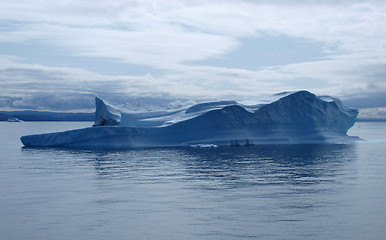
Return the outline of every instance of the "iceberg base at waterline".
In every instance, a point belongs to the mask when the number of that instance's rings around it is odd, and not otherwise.
[[[96,118],[93,127],[53,133],[23,136],[21,140],[25,147],[75,147],[98,148],[125,148],[148,147],[177,146],[232,146],[262,144],[289,144],[312,143],[343,143],[356,141],[360,138],[348,136],[347,131],[354,125],[358,111],[343,106],[339,100],[329,97],[319,97],[307,91],[298,92],[275,95],[270,103],[256,103],[252,105],[241,104],[234,101],[222,101],[208,102],[174,108],[158,109],[152,111],[148,109],[134,109],[110,104],[96,97]]]

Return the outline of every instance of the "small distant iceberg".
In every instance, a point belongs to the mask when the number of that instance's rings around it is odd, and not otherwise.
[[[355,123],[359,111],[344,106],[339,99],[326,96],[319,97],[307,91],[281,93],[252,103],[242,104],[235,101],[217,101],[171,107],[149,109],[141,106],[130,107],[130,105],[121,106],[110,103],[96,97],[96,104],[95,121],[92,127],[55,133],[32,135],[20,137],[22,142],[26,147],[76,147],[99,148],[126,148],[172,146],[193,146],[197,147],[232,146],[247,146],[261,144],[288,144],[311,143],[344,143],[356,141],[360,138],[348,136],[347,132]]]
[[[196,148],[217,148],[218,146],[214,144],[196,144],[194,145],[190,145],[191,147]]]
[[[15,117],[11,117],[9,118],[8,118],[7,122],[24,122],[24,121],[19,119]]]

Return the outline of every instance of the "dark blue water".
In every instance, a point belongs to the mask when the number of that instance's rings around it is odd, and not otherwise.
[[[236,147],[223,147],[212,149],[180,148],[158,148],[116,151],[81,150],[71,149],[40,149],[22,148],[18,138],[24,134],[58,131],[89,126],[90,123],[0,123],[0,239],[383,239],[386,233],[386,123],[358,123],[351,131],[351,135],[358,135],[367,140],[360,143],[341,145],[291,145]]]

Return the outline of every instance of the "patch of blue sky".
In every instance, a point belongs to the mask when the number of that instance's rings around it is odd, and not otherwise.
[[[54,67],[61,67],[80,68],[102,74],[113,75],[124,75],[137,76],[144,75],[148,73],[159,74],[160,70],[155,69],[147,66],[136,64],[131,64],[119,61],[118,59],[89,57],[81,56],[74,56],[68,53],[65,49],[42,44],[35,41],[31,41],[27,43],[10,43],[0,42],[0,54],[7,55],[11,55],[23,58],[26,63],[31,63]]]
[[[217,56],[200,61],[195,61],[190,64],[197,65],[204,65],[229,68],[237,68],[251,70],[256,70],[262,67],[271,66],[275,66],[292,64],[306,62],[310,62],[323,60],[329,57],[325,46],[321,43],[314,42],[303,39],[287,37],[282,35],[278,36],[271,36],[267,35],[258,37],[240,39],[238,47],[232,51],[222,55]]]
[[[1,21],[0,22],[0,31],[14,31],[14,30],[19,28],[24,25],[28,23],[27,22],[21,21],[11,21],[3,20]]]

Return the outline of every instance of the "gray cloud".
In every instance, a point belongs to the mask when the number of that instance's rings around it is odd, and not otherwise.
[[[14,103],[15,101],[19,101],[23,99],[20,97],[1,96],[0,97],[0,108],[13,108],[15,107]]]
[[[350,106],[352,106],[358,108],[385,108],[386,106],[386,92],[380,92],[376,93],[373,93],[367,96],[363,96],[355,97],[347,99],[344,100],[344,103]]]
[[[58,111],[81,110],[86,110],[94,108],[94,95],[90,94],[71,93],[55,92],[35,92],[35,93],[21,97],[21,98],[13,103],[13,107],[17,109],[26,109],[49,110]]]
[[[29,44],[33,47],[36,42],[58,50],[54,57],[58,65],[37,63],[31,55],[26,59],[22,53],[10,50],[6,53],[16,56],[0,55],[0,106],[23,108],[56,109],[87,108],[92,104],[93,96],[100,95],[120,101],[124,99],[153,98],[245,98],[289,90],[308,89],[321,94],[329,94],[351,100],[355,104],[360,101],[373,106],[384,100],[379,94],[386,92],[385,76],[386,50],[384,27],[386,23],[386,4],[382,1],[310,1],[300,0],[291,2],[282,0],[266,1],[117,1],[80,1],[50,2],[29,0],[25,1],[3,1],[0,5],[0,42],[10,43]],[[243,38],[255,39],[262,36],[294,38],[317,44],[323,52],[323,56],[311,61],[249,69],[238,66],[216,67],[207,62],[201,65],[192,65],[193,61],[225,56],[229,57],[244,44]],[[79,56],[126,64],[147,65],[150,73],[136,76],[103,74],[103,65],[100,71],[75,68],[71,61]]]

